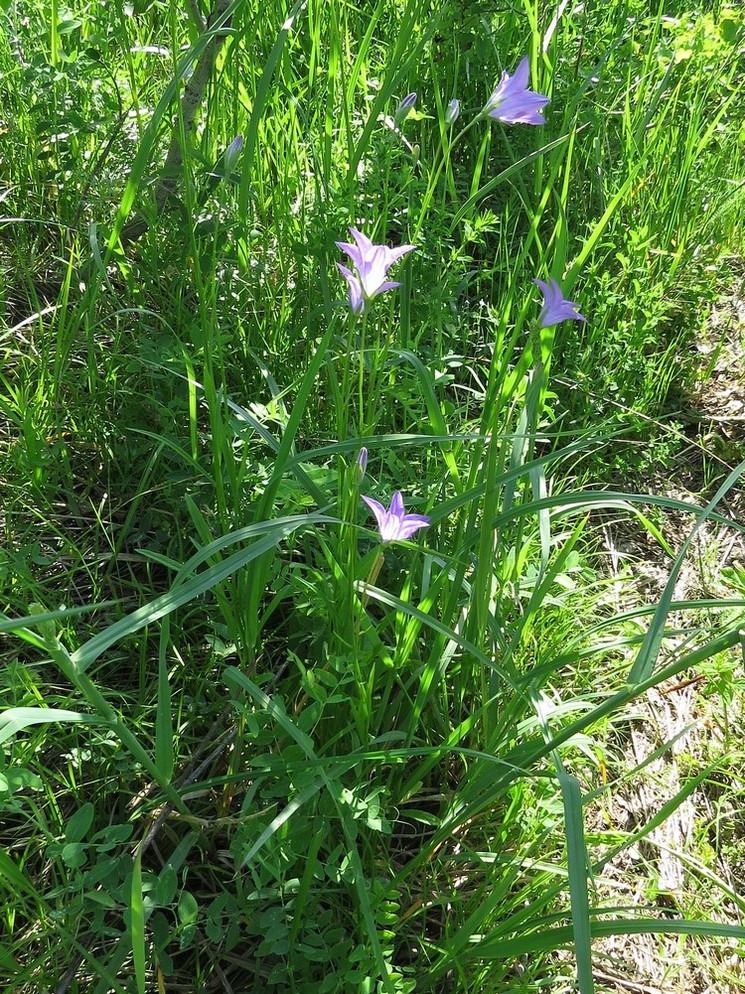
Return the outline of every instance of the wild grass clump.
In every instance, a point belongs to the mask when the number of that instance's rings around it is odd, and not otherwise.
[[[733,566],[714,595],[680,596],[680,575],[708,529],[744,531],[726,507],[744,468],[722,465],[699,500],[626,490],[622,478],[681,434],[646,435],[641,463],[627,443],[671,416],[671,385],[688,382],[691,338],[720,285],[716,269],[742,236],[742,77],[745,23],[736,6],[684,10],[681,4],[505,8],[411,0],[356,7],[329,0],[263,5],[222,0],[205,4],[4,5],[0,65],[8,95],[0,125],[4,215],[0,227],[4,327],[0,396],[4,548],[0,555],[5,711],[0,717],[1,969],[8,989],[22,992],[279,991],[309,992],[592,991],[614,980],[607,944],[649,935],[697,937],[715,972],[718,940],[743,944],[742,901],[722,870],[690,873],[679,893],[649,885],[643,902],[623,899],[636,881],[631,854],[642,852],[650,878],[660,869],[655,834],[700,789],[712,798],[738,769],[735,653],[742,647],[742,578]],[[705,678],[727,702],[728,728],[641,820],[616,821],[607,811],[684,735],[675,733],[632,761],[628,734],[647,698]],[[605,549],[618,524],[669,571],[651,604],[639,598],[633,567],[608,571]],[[718,860],[743,849],[739,825],[722,834],[714,816],[699,832]],[[673,512],[687,529],[671,538],[665,515]]]

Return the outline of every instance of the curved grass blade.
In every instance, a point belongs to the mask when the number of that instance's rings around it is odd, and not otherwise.
[[[745,461],[730,473],[709,503],[701,512],[696,524],[690,532],[673,564],[666,584],[641,647],[629,673],[628,680],[629,684],[635,684],[649,678],[654,670],[665,633],[665,624],[670,611],[674,593],[679,574],[692,543],[705,522],[710,518],[715,507],[745,471]]]
[[[71,655],[71,660],[80,673],[84,672],[104,651],[124,638],[167,615],[207,591],[275,546],[285,538],[301,527],[331,520],[316,512],[306,515],[292,516],[258,524],[219,539],[209,547],[201,550],[190,562],[208,558],[225,545],[241,540],[251,531],[255,534],[269,532],[265,536],[254,541],[249,548],[233,554],[220,564],[208,568],[192,579],[181,583],[177,581],[168,592],[138,609],[92,638]]]
[[[106,723],[104,719],[97,716],[64,709],[17,707],[6,710],[0,716],[0,744],[6,741],[27,728],[40,724],[62,723],[66,722],[88,724],[92,725]]]

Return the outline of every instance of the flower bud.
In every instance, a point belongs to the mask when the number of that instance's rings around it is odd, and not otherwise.
[[[354,470],[354,482],[357,487],[360,484],[365,475],[368,461],[368,451],[366,447],[362,447],[359,451]]]
[[[226,178],[230,175],[241,153],[244,141],[242,134],[238,134],[229,145],[224,154],[224,171]]]
[[[445,124],[449,126],[453,125],[458,118],[460,113],[460,106],[458,98],[453,98],[449,103],[446,109],[445,116]]]
[[[396,124],[401,125],[415,105],[417,98],[417,92],[411,92],[400,102],[395,112],[394,117]]]

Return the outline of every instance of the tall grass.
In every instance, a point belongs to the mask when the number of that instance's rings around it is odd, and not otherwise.
[[[4,5],[0,64],[9,94],[1,131],[5,214],[0,227],[6,321],[0,389],[6,546],[1,559],[5,711],[0,717],[3,923],[0,967],[12,991],[280,990],[353,992],[595,990],[597,938],[646,932],[744,940],[741,926],[654,906],[642,911],[598,900],[595,885],[612,859],[646,839],[653,826],[586,828],[597,799],[642,770],[606,771],[603,742],[624,727],[630,705],[651,690],[741,649],[742,596],[679,600],[674,585],[696,537],[712,523],[743,531],[722,509],[743,468],[733,468],[701,503],[622,489],[623,437],[664,413],[694,322],[718,288],[712,269],[741,236],[742,16],[736,8],[685,12],[680,4],[493,9],[477,4],[221,3],[213,11],[170,2],[136,6]],[[596,556],[600,526],[621,515],[667,557],[671,578],[657,604],[622,610]],[[391,274],[402,285],[352,315],[336,265],[350,225],[382,244],[417,244]],[[475,120],[503,70],[510,73],[529,54],[533,88],[552,97],[544,128]],[[360,494],[388,503],[396,489],[431,524],[411,542],[381,545]],[[590,320],[540,328],[533,278],[555,277]],[[719,766],[717,756],[673,797],[661,800],[657,825]],[[690,537],[675,547],[665,535],[664,512],[688,515]],[[415,90],[416,110],[397,125],[395,107]],[[741,911],[741,901],[716,874],[710,882]],[[449,127],[443,111],[457,96],[462,119]],[[187,99],[205,77],[193,126]],[[239,132],[243,150],[229,163],[224,153]],[[366,476],[356,460],[361,446],[370,452]]]

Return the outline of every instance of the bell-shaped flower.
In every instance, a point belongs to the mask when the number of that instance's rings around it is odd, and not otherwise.
[[[546,123],[541,111],[550,101],[550,98],[527,88],[530,69],[527,55],[520,63],[512,77],[506,71],[502,73],[501,79],[482,111],[482,116],[487,116],[508,124],[523,124],[538,125]]]
[[[565,298],[558,282],[551,277],[547,283],[539,279],[532,280],[542,292],[544,299],[543,306],[539,316],[540,326],[546,328],[567,320],[587,321],[586,317],[579,313],[578,304]]]
[[[393,248],[373,243],[366,235],[351,226],[350,231],[355,243],[336,242],[337,246],[348,255],[354,265],[356,272],[352,272],[346,267],[337,263],[338,268],[348,282],[350,306],[355,313],[363,311],[366,302],[386,291],[400,286],[400,282],[386,280],[388,269],[402,256],[415,249],[416,245],[404,245]]]
[[[401,492],[396,490],[393,496],[388,510],[378,501],[363,495],[362,498],[372,511],[376,519],[381,540],[384,544],[397,541],[406,541],[420,529],[429,526],[430,518],[423,515],[406,513]]]

